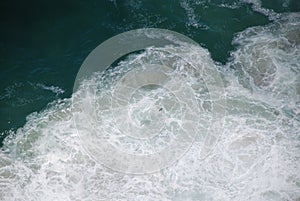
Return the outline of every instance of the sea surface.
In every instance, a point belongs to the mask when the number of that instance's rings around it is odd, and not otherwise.
[[[0,200],[56,200],[155,201],[199,201],[203,200],[236,201],[300,201],[300,0],[294,0],[130,0],[77,0],[27,1],[5,0],[0,2],[0,185]],[[122,138],[111,124],[113,117],[104,109],[110,105],[105,101],[112,98],[111,92],[119,75],[140,66],[145,67],[149,63],[166,62],[182,74],[195,91],[199,105],[203,104],[203,113],[199,114],[199,122],[211,112],[209,105],[212,101],[202,81],[188,71],[177,66],[176,59],[162,52],[172,52],[189,63],[200,61],[202,66],[213,66],[218,72],[224,83],[226,102],[226,114],[220,118],[223,123],[220,135],[210,153],[203,159],[201,151],[203,136],[198,137],[184,156],[170,166],[152,174],[133,175],[115,171],[101,164],[83,145],[82,134],[89,133],[91,124],[105,132],[112,144],[132,153],[149,154],[161,148],[155,144],[138,143]],[[124,32],[139,28],[158,28],[171,30],[186,35],[201,45],[200,53],[191,48],[186,47],[179,50],[173,47],[151,48],[128,56],[105,73],[95,73],[73,93],[73,85],[80,66],[91,51],[108,38]],[[156,95],[146,90],[137,92],[140,99],[131,102],[147,109],[144,97],[155,99]],[[84,103],[94,97],[93,103],[80,105],[73,102]],[[177,109],[167,111],[176,116]],[[157,91],[167,97],[167,92],[161,91]],[[143,148],[150,148],[144,153]],[[206,135],[214,134],[207,131]]]

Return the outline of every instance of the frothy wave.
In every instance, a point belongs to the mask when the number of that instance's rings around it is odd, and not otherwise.
[[[100,97],[93,103],[105,111],[114,81],[125,71],[149,61],[161,61],[162,56],[167,56],[156,49],[150,49],[143,53],[130,57],[117,67],[108,71],[103,75],[96,74],[83,82],[82,88],[72,95],[82,102],[85,108],[78,107],[69,99],[55,101],[45,110],[28,116],[26,124],[5,140],[3,149],[0,153],[0,200],[173,200],[285,200],[299,200],[300,191],[299,130],[300,126],[299,115],[299,61],[299,14],[291,14],[284,17],[282,22],[263,27],[254,27],[240,33],[234,41],[240,46],[232,53],[233,57],[228,66],[233,66],[234,70],[221,73],[225,82],[228,103],[224,129],[224,133],[211,154],[203,160],[200,147],[204,144],[200,134],[188,153],[171,166],[157,173],[136,176],[115,172],[98,163],[85,152],[77,133],[90,128],[85,120],[75,126],[74,118],[84,110],[90,112],[89,123],[99,123],[99,117],[108,123],[106,128],[113,133],[115,128],[109,126],[110,113],[98,115],[90,103],[91,97]],[[188,73],[186,78],[198,94],[204,109],[202,118],[206,118],[205,112],[209,113],[210,97],[203,81]],[[193,48],[178,50],[171,47],[159,48],[165,52],[173,51],[188,61],[201,58],[202,66],[211,65],[208,51],[203,49],[202,54],[195,57]],[[128,141],[123,144],[123,149],[139,150]],[[117,136],[110,139],[118,146],[123,140]],[[174,62],[179,68],[185,64]],[[257,58],[264,58],[263,62]],[[139,146],[151,146],[143,144]]]

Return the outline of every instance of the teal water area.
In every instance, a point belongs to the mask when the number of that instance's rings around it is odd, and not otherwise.
[[[211,1],[167,0],[163,1],[159,0],[117,0],[113,1],[107,0],[88,0],[84,1],[74,0],[57,0],[45,1],[33,0],[29,1],[3,0],[0,4],[0,125],[0,143],[5,138],[9,130],[15,130],[23,125],[26,121],[26,115],[41,110],[54,100],[70,97],[72,93],[74,79],[81,64],[90,51],[106,39],[128,30],[149,27],[153,27],[169,29],[187,35],[209,50],[214,60],[224,64],[228,60],[230,53],[234,48],[231,42],[236,33],[252,26],[264,25],[274,20],[274,14],[282,12],[294,12],[300,10],[300,1],[273,0],[263,1],[261,5],[264,9],[259,9],[255,8],[257,1]],[[265,14],[265,8],[269,10]]]

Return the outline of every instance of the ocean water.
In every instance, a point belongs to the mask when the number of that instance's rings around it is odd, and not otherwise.
[[[214,1],[194,0],[169,0],[163,1],[149,0],[128,0],[78,1],[34,1],[28,2],[4,1],[0,3],[0,20],[1,24],[0,41],[0,136],[1,140],[0,163],[0,200],[131,200],[193,201],[208,200],[249,200],[253,201],[272,200],[300,200],[300,12],[300,2],[296,0],[259,1],[255,0]],[[192,89],[201,110],[196,118],[191,118],[197,122],[195,141],[181,158],[165,168],[150,174],[127,174],[105,167],[94,152],[102,143],[93,139],[93,129],[99,130],[112,145],[126,152],[136,154],[151,154],[162,149],[179,135],[171,126],[166,128],[166,132],[149,142],[142,142],[126,138],[120,131],[135,134],[124,124],[115,124],[110,102],[119,77],[135,69],[149,69],[149,65],[168,65],[175,69],[171,77],[170,87],[181,88],[180,79],[176,79],[177,75],[183,76],[185,81]],[[108,38],[128,30],[150,27],[168,29],[186,35],[200,44],[201,48],[185,47],[177,48],[172,46],[148,49],[130,55],[103,73],[96,73],[82,82],[77,91],[73,92],[75,77],[83,61],[93,49]],[[137,90],[129,105],[133,123],[139,126],[149,124],[139,112],[151,110],[157,106],[149,104],[155,101],[164,108],[163,113],[178,121],[186,109],[165,89],[154,86],[150,89]],[[189,68],[191,63],[199,63],[203,69],[213,67],[220,76],[224,85],[223,97],[226,101],[225,114],[220,110],[211,117],[213,100],[207,83],[214,78],[209,76],[203,78]],[[203,143],[207,136],[218,136],[209,152],[203,158]],[[191,101],[189,111],[196,111]],[[145,77],[149,77],[151,72],[145,71]],[[119,123],[124,118],[120,112]],[[89,143],[88,150],[83,143]]]

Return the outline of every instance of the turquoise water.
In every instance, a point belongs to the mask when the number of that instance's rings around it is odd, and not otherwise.
[[[0,2],[0,80],[0,137],[2,149],[0,153],[0,200],[187,200],[298,200],[300,194],[299,155],[300,111],[300,66],[299,49],[300,39],[300,2],[296,0],[259,1],[255,0],[215,1],[189,0],[129,0],[75,1],[32,1],[28,2],[6,1]],[[150,27],[168,29],[184,34],[200,44],[205,52],[199,58],[213,60],[224,82],[227,98],[227,116],[225,120],[224,132],[212,153],[206,160],[199,160],[199,147],[202,139],[197,140],[185,157],[173,166],[152,175],[144,175],[137,177],[114,172],[104,167],[83,150],[76,132],[86,133],[88,123],[81,119],[78,132],[73,122],[79,110],[83,112],[85,108],[71,106],[71,96],[83,101],[90,96],[84,92],[100,80],[98,76],[89,80],[77,94],[73,94],[73,86],[76,75],[83,61],[92,50],[105,40],[117,34],[133,29]],[[109,92],[101,89],[96,94],[102,100],[109,96]],[[138,149],[133,144],[126,142],[122,149]],[[149,50],[147,59],[155,58],[155,50]],[[128,58],[123,65],[128,67],[134,59]],[[209,97],[202,95],[204,100],[209,101]],[[119,139],[111,142],[119,145]],[[183,50],[194,54],[192,49]],[[212,65],[208,62],[203,65]]]

